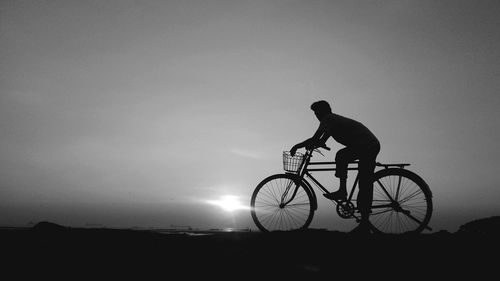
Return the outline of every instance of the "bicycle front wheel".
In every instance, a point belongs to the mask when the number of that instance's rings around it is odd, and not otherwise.
[[[307,228],[311,222],[314,214],[313,200],[313,196],[311,192],[302,182],[292,175],[284,174],[277,174],[264,179],[254,190],[251,200],[251,214],[255,224],[262,232],[277,231],[287,231]]]
[[[407,170],[396,168],[392,168],[379,171],[374,176],[373,191],[372,212],[369,219],[377,232],[392,234],[415,233],[419,233],[426,228],[430,220],[433,208],[431,191],[425,181],[413,172]]]

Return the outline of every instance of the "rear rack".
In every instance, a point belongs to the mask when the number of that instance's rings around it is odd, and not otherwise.
[[[386,169],[390,167],[395,167],[404,168],[406,166],[410,166],[410,164],[408,163],[401,163],[387,164],[383,164],[378,162],[377,161],[376,166],[380,167],[384,167]]]
[[[411,165],[407,163],[389,163],[385,164],[378,162],[376,164],[377,167],[382,167],[385,169],[389,169],[387,168],[394,167],[403,168]],[[313,166],[319,165],[317,166],[330,165],[336,165],[336,162],[310,162],[309,161],[308,166]],[[308,167],[307,170],[310,171],[333,171],[336,169],[334,168],[324,168],[326,167],[320,168],[310,168]],[[354,164],[358,165],[360,161],[352,161],[354,162],[350,162],[347,170],[358,170],[358,167],[353,167],[349,165]]]

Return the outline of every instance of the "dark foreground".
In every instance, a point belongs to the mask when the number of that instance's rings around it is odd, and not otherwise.
[[[265,280],[272,277],[300,279],[307,278],[336,279],[346,277],[356,280],[363,278],[387,279],[430,278],[442,277],[455,278],[472,277],[479,278],[498,274],[500,247],[500,218],[491,218],[498,226],[464,228],[455,233],[441,232],[411,236],[379,236],[359,237],[340,232],[317,230],[281,233],[235,232],[196,236],[184,234],[163,234],[145,231],[67,228],[44,222],[28,230],[0,230],[1,264],[3,276],[14,274],[16,280],[27,276],[50,280],[71,280],[79,278],[112,278],[113,280],[138,277],[142,280],[156,279],[191,278],[232,280],[257,278]]]

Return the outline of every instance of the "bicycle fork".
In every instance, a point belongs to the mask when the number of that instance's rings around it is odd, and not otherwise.
[[[295,197],[297,193],[299,184],[298,186],[294,181],[290,181],[292,182],[288,183],[286,188],[285,189],[285,190],[281,196],[281,198],[279,206],[281,208],[283,208],[292,201]],[[294,186],[293,194],[290,197],[285,203],[285,199],[286,200],[292,186]]]

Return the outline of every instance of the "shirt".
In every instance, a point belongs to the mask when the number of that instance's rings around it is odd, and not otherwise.
[[[362,146],[379,144],[378,140],[372,132],[365,126],[359,122],[346,117],[332,113],[325,116],[321,121],[318,130],[319,132],[324,133],[332,137],[339,143],[345,146]]]

